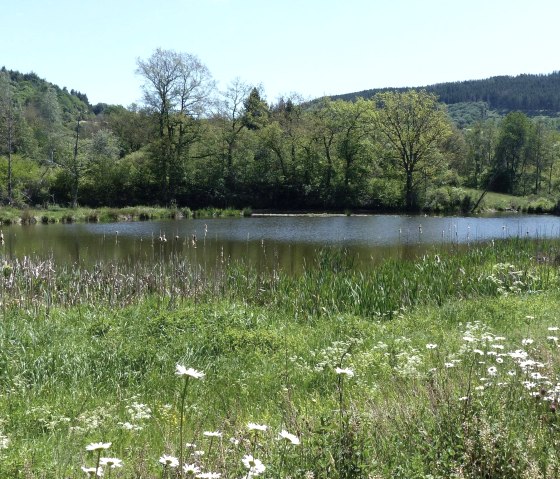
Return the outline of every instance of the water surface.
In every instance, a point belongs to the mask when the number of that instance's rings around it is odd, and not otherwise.
[[[492,217],[441,217],[389,215],[365,216],[276,216],[241,218],[172,220],[139,222],[59,224],[2,227],[5,240],[1,254],[8,258],[28,256],[51,257],[58,262],[91,264],[101,261],[116,261],[128,264],[164,261],[171,257],[184,259],[209,268],[227,260],[245,260],[257,265],[278,267],[288,271],[297,271],[315,256],[319,248],[345,248],[366,266],[389,258],[412,258],[435,248],[458,248],[477,242],[510,237],[555,238],[560,236],[560,217],[533,215],[504,215]]]

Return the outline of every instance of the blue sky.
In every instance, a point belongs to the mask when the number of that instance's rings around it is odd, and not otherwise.
[[[23,72],[33,71],[50,82],[86,93],[92,103],[103,102],[127,105],[141,101],[141,78],[135,74],[136,60],[148,58],[157,47],[195,54],[209,69],[222,90],[236,77],[249,83],[262,84],[269,102],[294,91],[308,98],[380,87],[419,86],[441,82],[484,78],[501,74],[544,73],[560,70],[559,45],[560,2],[556,0],[472,0],[466,1],[438,0],[135,0],[18,0],[9,2],[1,9],[0,48],[0,66]]]

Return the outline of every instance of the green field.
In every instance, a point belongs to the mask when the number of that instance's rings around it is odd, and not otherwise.
[[[412,262],[388,261],[368,273],[355,271],[347,254],[318,252],[316,262],[295,278],[275,271],[258,272],[243,264],[228,264],[210,276],[176,259],[167,264],[127,271],[111,265],[99,265],[93,270],[70,269],[39,258],[4,262],[1,278],[2,316],[0,323],[0,478],[87,478],[81,467],[95,468],[103,456],[122,460],[122,468],[104,468],[104,477],[137,478],[179,477],[179,470],[159,461],[166,454],[200,468],[200,473],[183,472],[184,478],[215,471],[225,477],[386,478],[544,478],[559,477],[560,422],[556,412],[559,398],[560,284],[558,265],[560,243],[513,240],[473,246],[463,254],[433,254]],[[206,373],[203,379],[176,373],[177,364]],[[86,446],[111,442],[110,448],[87,452]],[[264,472],[258,462],[249,463],[248,454],[263,462]],[[250,422],[267,428],[247,427]]]

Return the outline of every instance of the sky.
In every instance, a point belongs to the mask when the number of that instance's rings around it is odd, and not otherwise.
[[[0,66],[25,73],[32,72],[52,83],[85,93],[92,104],[103,103],[128,105],[142,102],[142,78],[135,72],[138,59],[148,59],[157,48],[196,55],[208,68],[222,91],[237,77],[247,83],[262,86],[267,100],[274,103],[280,97],[296,93],[307,99],[384,87],[421,86],[444,82],[487,78],[491,76],[546,73],[560,70],[558,25],[560,21],[560,2],[556,0],[422,0],[45,0],[0,0],[6,3],[1,9],[0,48]]]

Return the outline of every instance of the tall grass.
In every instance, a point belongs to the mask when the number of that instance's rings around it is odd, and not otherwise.
[[[387,262],[369,272],[356,271],[348,254],[323,252],[297,277],[274,270],[260,271],[238,262],[207,271],[174,257],[155,266],[98,264],[93,268],[59,266],[49,259],[4,260],[1,278],[2,316],[0,323],[0,478],[84,478],[81,466],[101,464],[101,457],[85,450],[88,443],[113,443],[105,454],[123,459],[123,468],[111,470],[111,477],[175,477],[177,470],[158,462],[164,454],[183,458],[185,463],[229,477],[247,477],[249,456],[267,466],[263,476],[334,478],[367,477],[558,477],[558,377],[558,289],[557,242],[508,241],[476,246],[459,254],[433,254],[412,262]],[[175,374],[177,363],[206,372],[206,378],[184,390],[185,381]],[[262,430],[248,427],[248,422],[268,427]]]

